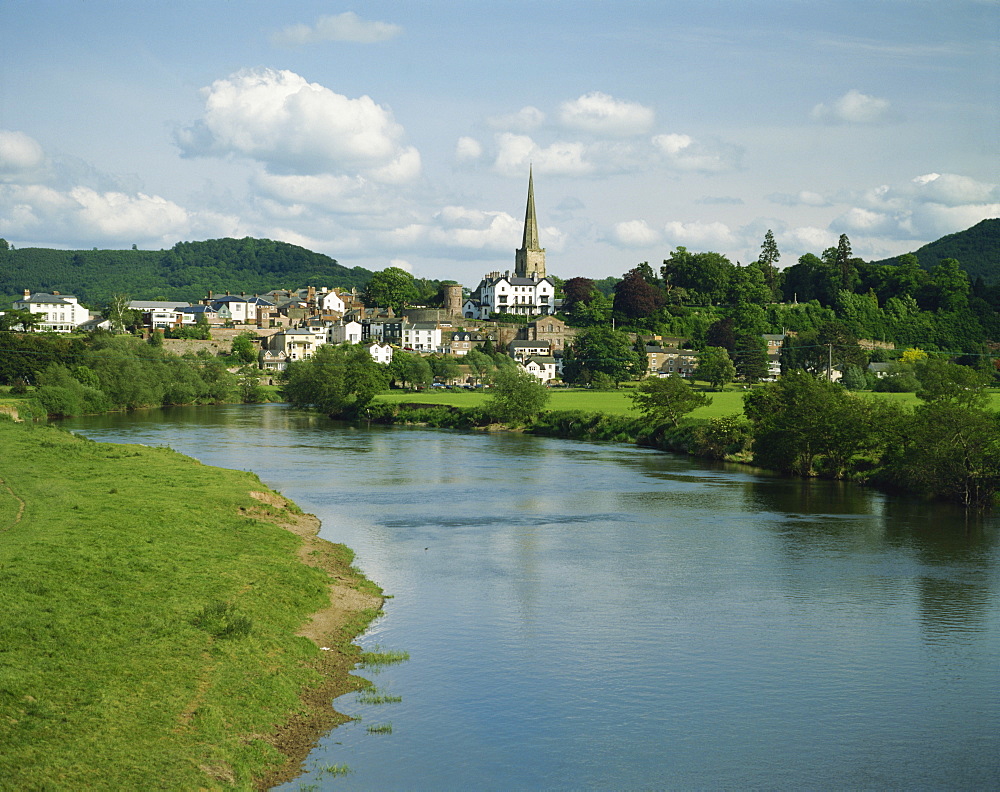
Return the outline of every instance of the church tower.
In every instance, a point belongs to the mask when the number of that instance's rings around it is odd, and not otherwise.
[[[539,246],[538,226],[535,211],[533,189],[533,173],[529,167],[529,184],[522,245],[515,253],[515,277],[540,279],[546,277],[545,258],[545,249]]]

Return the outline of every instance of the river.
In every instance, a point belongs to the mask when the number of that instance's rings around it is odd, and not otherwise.
[[[364,704],[352,693],[334,702],[338,710],[361,717],[324,737],[306,762],[307,773],[279,790],[764,789],[982,789],[1000,786],[1000,518],[968,521],[960,510],[831,482],[803,482],[631,447],[522,436],[344,425],[277,405],[229,405],[80,418],[64,422],[68,428],[104,441],[166,445],[213,465],[246,469],[323,520],[322,536],[354,548],[358,566],[394,597],[360,642],[365,647],[407,651],[411,660],[365,673],[394,703]]]

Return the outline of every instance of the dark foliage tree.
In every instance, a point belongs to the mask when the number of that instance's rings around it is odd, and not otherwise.
[[[662,291],[656,286],[651,284],[640,268],[636,268],[629,271],[615,287],[614,311],[629,319],[641,319],[651,316],[664,305],[665,301]]]

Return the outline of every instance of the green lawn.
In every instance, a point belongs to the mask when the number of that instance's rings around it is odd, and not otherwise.
[[[252,473],[210,468],[168,449],[95,443],[45,425],[16,424],[0,418],[0,714],[0,789],[246,789],[283,758],[263,737],[301,708],[300,690],[320,680],[311,666],[321,655],[315,643],[295,635],[310,615],[329,604],[327,574],[298,560],[299,536],[253,515],[285,513],[279,505],[266,506],[248,493],[265,489]],[[351,576],[347,560],[341,574]]]
[[[613,415],[637,415],[628,396],[631,386],[627,385],[616,391],[599,391],[571,388],[550,388],[551,397],[547,409],[552,410],[577,410],[585,412],[600,412]],[[490,390],[450,390],[433,388],[420,392],[391,391],[376,398],[392,403],[442,404],[463,407],[479,406],[488,396]],[[713,400],[711,404],[693,411],[690,416],[694,418],[709,418],[742,413],[744,388],[736,386],[731,389],[720,392],[708,390],[703,391]],[[866,395],[881,398],[911,407],[920,403],[914,393],[871,393]],[[991,395],[992,410],[1000,410],[1000,390],[992,390]],[[699,382],[695,387],[702,388]]]

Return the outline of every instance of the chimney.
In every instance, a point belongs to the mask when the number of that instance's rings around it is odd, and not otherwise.
[[[231,296],[230,291],[227,290],[226,292],[226,296]]]
[[[52,293],[53,295],[58,296],[60,295],[60,292],[55,290]]]
[[[30,298],[31,293],[29,289],[24,289],[23,294],[23,298],[26,300]]]
[[[245,298],[245,292],[241,291],[240,296],[242,297],[240,298]]]

